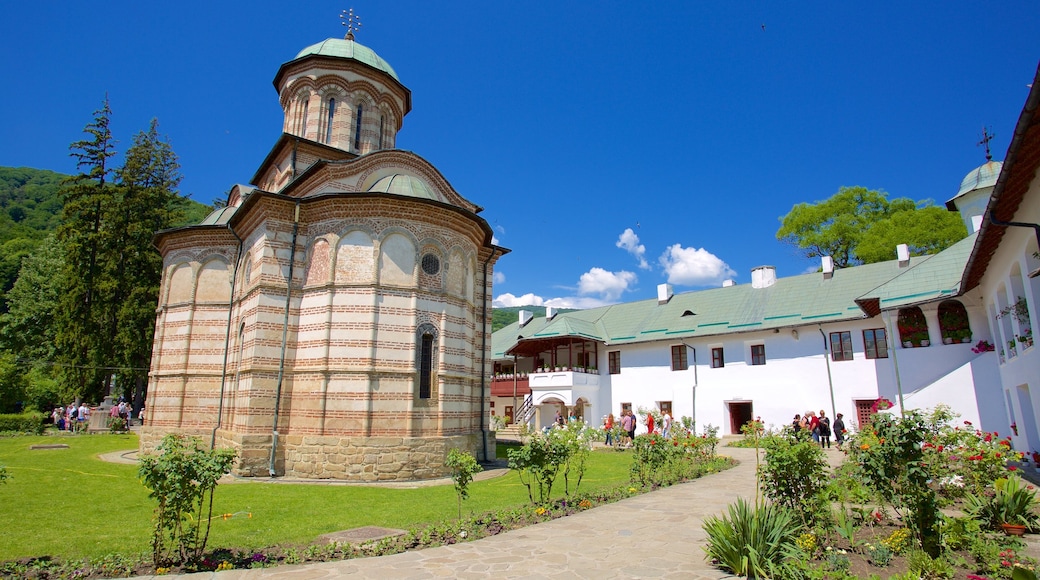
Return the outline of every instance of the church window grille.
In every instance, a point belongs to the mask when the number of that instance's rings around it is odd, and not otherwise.
[[[356,111],[355,129],[354,136],[354,149],[359,150],[361,142],[362,117],[363,111],[363,106],[359,104]]]
[[[428,400],[433,398],[435,377],[434,372],[434,361],[436,357],[436,330],[431,324],[422,324],[418,330],[417,359],[418,380],[417,391],[419,400]]]
[[[328,102],[328,111],[325,141],[327,143],[331,143],[332,141],[333,124],[336,106],[336,102],[334,98],[330,98]]]
[[[425,273],[432,276],[438,274],[440,269],[440,263],[438,257],[432,254],[425,254],[422,259],[422,268]]]

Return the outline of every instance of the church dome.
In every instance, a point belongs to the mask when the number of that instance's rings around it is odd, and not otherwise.
[[[989,161],[973,170],[966,175],[962,182],[957,197],[971,191],[987,187],[991,187],[995,184],[1002,167],[1002,163],[995,161]]]
[[[439,201],[444,201],[440,196],[429,188],[424,182],[417,178],[410,175],[402,174],[393,174],[380,179],[371,186],[368,190],[370,192],[386,193]]]
[[[390,64],[369,48],[353,40],[345,39],[330,38],[305,48],[298,53],[294,60],[313,55],[351,59],[358,61],[386,73],[399,82],[400,80]]]

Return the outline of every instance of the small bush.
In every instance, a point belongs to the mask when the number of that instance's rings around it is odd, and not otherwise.
[[[43,413],[34,411],[17,414],[0,414],[0,432],[18,433],[27,434],[42,434],[44,427],[44,423],[45,417]]]
[[[783,561],[797,551],[796,541],[799,536],[800,525],[788,509],[776,504],[755,507],[741,498],[728,507],[728,516],[724,514],[721,518],[711,516],[704,522],[703,527],[708,536],[707,554],[718,566],[735,574],[756,578],[771,578]]]

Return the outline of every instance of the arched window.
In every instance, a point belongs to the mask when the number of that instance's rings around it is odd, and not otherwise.
[[[418,376],[417,392],[419,400],[428,400],[434,398],[434,387],[435,383],[434,362],[436,358],[437,334],[436,329],[432,324],[421,324],[417,331],[417,347],[416,351]]]
[[[359,150],[360,148],[361,136],[362,120],[363,106],[359,104],[356,111],[356,117],[354,139],[354,149]]]
[[[302,136],[306,136],[308,118],[309,100],[309,96],[303,96],[301,99],[301,107],[302,111],[300,117],[300,125],[298,133]]]
[[[380,115],[379,139],[379,143],[378,145],[379,149],[383,149],[384,145],[385,116]]]
[[[948,300],[940,303],[938,310],[941,334],[945,344],[971,342],[972,335],[966,310],[962,303],[956,300]]]
[[[325,142],[326,143],[330,144],[332,140],[333,123],[335,114],[336,102],[334,98],[330,98],[328,102],[328,111],[326,127]]]
[[[907,348],[912,347],[929,346],[929,338],[927,322],[922,311],[919,307],[901,308],[898,313],[897,324],[901,343]]]

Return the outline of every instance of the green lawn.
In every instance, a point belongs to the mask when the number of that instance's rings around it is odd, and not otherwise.
[[[154,503],[137,477],[137,466],[102,462],[98,455],[112,451],[135,449],[139,443],[136,435],[120,435],[12,437],[0,439],[0,465],[6,465],[10,479],[0,486],[0,529],[5,531],[0,547],[0,560],[49,555],[65,558],[93,557],[113,553],[144,553],[150,550],[151,519]],[[351,486],[264,483],[251,479],[217,488],[214,514],[235,513],[235,518],[214,520],[208,547],[257,548],[278,544],[309,543],[321,534],[369,525],[408,529],[416,525],[456,518],[458,502],[452,485],[405,489]],[[477,513],[528,504],[527,491],[515,472],[471,484],[470,499],[463,503],[463,511]],[[592,453],[581,491],[611,487],[628,481],[631,454],[602,450]],[[66,443],[69,449],[30,450],[31,445]],[[552,495],[563,496],[562,474]]]

